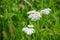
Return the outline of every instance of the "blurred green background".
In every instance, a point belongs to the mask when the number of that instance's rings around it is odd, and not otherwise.
[[[28,1],[32,5],[32,7],[27,4],[24,0],[0,0],[0,40],[4,39],[3,40],[60,40],[60,0],[28,0]],[[35,22],[30,20],[30,19],[28,19],[28,15],[27,14],[28,11],[33,10],[33,8],[34,8],[34,10],[40,11],[41,10],[45,8],[50,8],[51,9],[51,13],[49,15],[42,15],[42,18],[40,19],[40,21]],[[34,28],[36,32],[33,35],[31,35],[30,36],[24,33],[24,32],[22,32],[22,28],[28,25],[28,24],[33,24],[35,26]],[[20,7],[21,2],[24,5],[24,8],[23,9]],[[32,7],[34,7],[32,8]]]

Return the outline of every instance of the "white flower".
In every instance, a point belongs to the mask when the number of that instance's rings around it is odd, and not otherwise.
[[[27,12],[27,14],[32,14],[36,13],[36,10],[32,10],[32,11]]]
[[[36,21],[40,19],[41,15],[40,12],[38,12],[34,10],[33,11],[29,11],[28,14],[29,14],[28,18],[31,18],[32,21]]]
[[[31,35],[35,32],[33,28],[30,28],[26,27],[22,29],[27,35]]]
[[[48,15],[50,13],[51,9],[49,8],[43,10],[41,10],[40,13],[47,14]]]
[[[33,14],[33,17],[31,19],[32,21],[36,21],[40,19],[41,16],[40,13]]]
[[[33,30],[34,25],[30,25],[30,23],[28,26],[23,28],[22,31],[24,31],[27,35],[31,35],[36,32],[35,31],[34,28]]]
[[[25,27],[21,30],[24,31],[26,32],[28,29],[28,27]]]
[[[28,25],[28,27],[32,27],[33,29],[34,25]]]

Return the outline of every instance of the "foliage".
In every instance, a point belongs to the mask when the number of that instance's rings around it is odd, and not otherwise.
[[[2,36],[1,36],[3,32],[3,34],[3,40],[60,40],[60,0],[37,0],[31,1],[33,0],[28,0],[30,4],[34,7],[34,10],[40,11],[41,10],[45,8],[51,8],[51,13],[48,15],[42,15],[42,19],[41,17],[40,21],[38,21],[34,22],[29,19],[28,18],[27,12],[31,10],[33,10],[33,7],[32,9],[24,0],[0,0],[0,33],[1,31],[0,36],[1,38]],[[34,26],[35,32],[34,34],[30,36],[26,34],[22,31],[22,28],[28,25],[29,24],[33,24],[35,27]],[[24,9],[21,9],[19,5],[21,4],[19,3],[23,3],[24,7]],[[1,16],[2,14],[2,18]]]

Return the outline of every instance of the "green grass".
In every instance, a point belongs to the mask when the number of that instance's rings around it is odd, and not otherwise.
[[[3,15],[5,17],[0,17],[0,28],[2,28],[0,30],[3,31],[7,34],[5,34],[4,33],[3,38],[1,39],[6,40],[60,40],[60,0],[35,0],[33,3],[32,0],[29,0],[29,2],[34,8],[34,10],[40,11],[41,10],[45,8],[51,8],[51,13],[48,15],[42,15],[42,19],[41,17],[40,21],[35,21],[37,22],[31,21],[28,17],[27,12],[31,10],[33,10],[33,7],[32,9],[26,2],[23,1],[25,0],[0,0],[0,15]],[[22,30],[22,28],[28,25],[28,24],[32,24],[36,27],[34,27],[35,31],[35,33],[29,36],[30,35],[25,34]],[[24,9],[21,9],[19,6],[21,2],[24,4]],[[2,36],[0,34],[0,36],[1,38]],[[4,35],[5,35],[7,36],[4,37]],[[1,30],[2,29],[3,27],[3,30]],[[0,33],[1,34],[2,34],[2,32]],[[2,6],[2,7],[1,8],[1,6]],[[13,9],[14,9],[14,10],[13,11]]]

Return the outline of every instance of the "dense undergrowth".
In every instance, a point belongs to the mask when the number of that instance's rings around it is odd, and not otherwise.
[[[60,0],[34,0],[33,2],[32,0],[28,0],[29,2],[32,5],[32,7],[27,4],[24,0],[0,0],[0,38],[2,40],[3,39],[3,40],[60,40]],[[51,13],[49,15],[42,15],[42,16],[39,21],[36,21],[36,22],[32,21],[28,18],[27,12],[31,10],[37,10],[38,11],[42,10],[42,9],[44,9],[44,8],[50,8],[51,9]],[[25,34],[22,30],[23,27],[27,26],[28,24],[31,24],[35,26],[34,28],[35,29],[35,33],[31,35],[27,35],[27,34]],[[22,8],[20,8],[20,3],[23,3],[24,6],[23,10]],[[32,7],[34,7],[32,8]],[[34,9],[33,8],[34,8]]]

